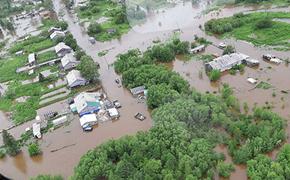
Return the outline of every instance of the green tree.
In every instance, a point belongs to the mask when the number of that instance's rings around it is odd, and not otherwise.
[[[223,162],[219,162],[217,165],[217,169],[220,176],[225,177],[226,177],[226,178],[230,176],[231,172],[235,170],[234,166],[232,165],[234,164],[227,164]]]
[[[13,156],[17,155],[20,151],[20,147],[18,143],[14,138],[13,136],[9,134],[6,130],[3,130],[2,133],[3,142],[6,149],[6,151],[9,155]]]
[[[96,63],[95,63],[91,57],[87,56],[82,56],[80,60],[81,61],[77,68],[81,73],[83,77],[87,80],[91,82],[96,82],[98,79],[99,75],[98,71],[98,67]]]
[[[215,70],[215,69],[209,72],[209,78],[211,81],[215,81],[219,80],[221,76],[221,72],[219,70]]]

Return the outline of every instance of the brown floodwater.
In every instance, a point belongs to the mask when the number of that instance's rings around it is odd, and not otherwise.
[[[80,47],[81,47],[100,64],[100,77],[103,88],[111,100],[118,99],[123,106],[120,110],[121,117],[118,121],[102,123],[90,133],[84,133],[80,127],[78,119],[74,119],[70,125],[57,129],[51,133],[45,134],[40,142],[43,153],[43,155],[35,158],[30,158],[25,147],[22,153],[15,158],[7,157],[0,161],[1,173],[14,179],[27,179],[32,176],[40,174],[60,174],[67,178],[73,173],[73,169],[79,161],[81,156],[98,145],[111,139],[116,139],[126,135],[132,135],[139,131],[147,131],[153,125],[146,104],[138,103],[137,99],[134,99],[128,91],[122,87],[118,88],[114,81],[118,76],[111,65],[116,59],[116,55],[123,53],[132,48],[138,48],[143,50],[152,45],[152,41],[157,39],[164,41],[172,37],[174,29],[179,28],[181,29],[180,37],[184,40],[193,41],[195,34],[207,38],[215,44],[218,44],[221,40],[211,36],[206,35],[198,26],[211,18],[230,16],[238,12],[248,11],[254,9],[253,7],[235,7],[225,8],[218,12],[212,12],[206,15],[202,14],[204,3],[199,6],[186,3],[152,16],[142,25],[136,26],[130,31],[119,39],[102,43],[98,41],[95,45],[91,45],[88,40],[89,38],[84,29],[78,22],[74,15],[69,14],[59,0],[53,0],[54,6],[60,18],[68,22],[69,26],[68,28],[76,39]],[[289,108],[289,95],[279,93],[280,90],[285,90],[290,89],[289,84],[289,78],[290,72],[287,66],[281,65],[277,66],[261,61],[261,67],[264,70],[258,70],[247,68],[242,76],[238,74],[234,76],[228,75],[223,76],[221,82],[213,84],[210,82],[204,71],[203,63],[198,61],[186,61],[176,60],[171,66],[174,71],[178,72],[190,82],[191,86],[202,92],[208,91],[213,92],[218,90],[221,83],[228,83],[234,88],[236,96],[243,102],[245,101],[252,105],[256,103],[260,105],[264,105],[265,101],[276,103],[274,110],[282,115],[286,118],[289,115],[286,109]],[[235,46],[238,51],[249,55],[257,59],[261,59],[261,55],[269,51],[267,48],[257,48],[246,42],[230,39],[225,41]],[[246,76],[252,76],[264,81],[268,80],[276,89],[277,95],[274,99],[272,96],[272,90],[261,90],[257,89],[248,91],[254,87],[246,82]],[[54,110],[61,111],[67,108],[64,101],[42,109],[37,112],[41,114],[47,110]],[[246,174],[245,167],[241,166],[236,166],[236,171],[231,177],[231,179],[246,179]],[[8,131],[17,138],[33,122],[29,122]],[[141,122],[134,119],[134,114],[141,111],[147,118],[145,121]],[[206,51],[208,53],[216,53],[221,54],[220,50],[213,46],[209,46]],[[281,52],[271,51],[274,54],[282,58],[289,57],[289,52]],[[109,49],[111,50],[103,57],[98,57],[96,53]],[[227,160],[231,160],[224,148],[220,148],[220,152],[226,153]],[[52,152],[54,149],[66,147],[58,151]],[[177,14],[177,18],[171,18]],[[273,69],[268,69],[269,65]],[[284,109],[279,107],[284,105]],[[283,96],[284,101],[280,100]]]

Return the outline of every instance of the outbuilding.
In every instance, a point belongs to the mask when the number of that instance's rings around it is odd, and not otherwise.
[[[58,127],[62,125],[68,121],[68,120],[67,116],[63,116],[61,117],[56,119],[52,121],[53,126]]]
[[[198,46],[190,50],[191,53],[195,54],[201,52],[205,50],[205,45],[202,45]]]
[[[98,122],[97,118],[95,114],[89,114],[82,116],[80,119],[80,124],[82,128],[84,128],[88,126],[93,126],[97,124]]]
[[[145,86],[141,86],[137,87],[130,89],[130,91],[134,96],[144,93],[145,90]]]
[[[35,53],[32,53],[28,55],[28,62],[29,66],[32,66],[36,64],[36,60]]]
[[[62,31],[55,31],[50,35],[50,39],[53,40],[57,39],[58,38],[65,37],[65,33]]]
[[[116,119],[120,117],[118,110],[115,108],[110,108],[112,109],[108,109],[107,111],[111,119]]]
[[[67,82],[69,87],[72,88],[79,86],[83,86],[87,84],[87,80],[81,76],[81,75],[80,71],[76,70],[71,70],[66,76]]]

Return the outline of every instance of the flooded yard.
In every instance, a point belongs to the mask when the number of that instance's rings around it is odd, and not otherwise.
[[[126,135],[132,135],[139,131],[146,131],[152,127],[152,122],[146,104],[142,103],[138,103],[137,99],[133,98],[130,92],[124,88],[119,86],[114,82],[116,78],[120,78],[114,71],[112,65],[116,59],[117,55],[133,48],[138,48],[142,50],[146,50],[148,46],[152,45],[152,41],[158,39],[164,41],[170,38],[173,34],[172,29],[181,28],[181,40],[194,41],[194,34],[206,38],[215,44],[219,44],[222,40],[207,35],[198,27],[211,18],[230,16],[235,13],[255,9],[251,7],[235,7],[225,8],[218,12],[212,12],[206,15],[200,13],[204,10],[204,6],[192,6],[190,3],[181,5],[167,12],[153,15],[142,25],[136,26],[127,34],[118,40],[103,43],[99,42],[93,45],[89,43],[89,37],[86,33],[84,28],[77,23],[74,15],[69,14],[59,0],[54,0],[55,12],[62,14],[61,18],[66,21],[69,25],[68,29],[76,39],[80,47],[84,49],[88,55],[92,56],[100,65],[99,73],[103,88],[106,93],[111,100],[118,100],[124,106],[119,110],[121,116],[119,120],[100,124],[91,133],[84,133],[81,128],[77,117],[67,126],[58,129],[50,133],[45,134],[40,142],[43,155],[35,158],[30,158],[25,147],[22,153],[15,158],[6,157],[0,161],[0,166],[3,174],[14,179],[27,179],[32,176],[40,174],[60,174],[67,178],[73,173],[73,169],[79,161],[81,156],[98,145],[111,139],[116,139]],[[274,105],[274,111],[288,119],[290,115],[289,108],[290,99],[289,95],[281,92],[290,90],[290,71],[289,67],[283,64],[277,66],[266,62],[261,59],[263,54],[270,53],[285,59],[290,57],[290,53],[274,51],[264,48],[255,47],[249,43],[229,39],[224,41],[236,47],[237,51],[250,56],[261,61],[258,69],[253,69],[246,66],[244,74],[237,73],[235,76],[228,74],[224,75],[219,83],[211,83],[206,75],[203,62],[199,61],[182,61],[178,59],[168,66],[179,73],[189,82],[192,87],[202,92],[218,92],[222,83],[227,83],[234,88],[235,95],[242,101],[240,103],[247,102],[251,108],[256,104],[262,107],[267,102]],[[274,87],[267,90],[254,88],[254,86],[245,80],[249,77],[258,78],[259,81],[264,81],[269,83]],[[38,112],[39,116],[48,110],[53,110],[62,111],[68,109],[66,101],[63,101],[39,110]],[[246,179],[246,168],[243,166],[236,166],[236,171],[232,174],[231,179]],[[33,122],[29,122],[9,131],[17,138],[18,138],[25,128]],[[216,150],[225,154],[227,163],[232,161],[225,147],[218,146]],[[216,53],[220,55],[222,51],[214,46],[208,46],[205,53]],[[134,113],[140,112],[148,118],[144,121],[139,121],[134,118]],[[176,13],[181,14],[180,18],[185,19],[182,25],[178,20],[170,18]],[[98,52],[110,49],[106,55],[102,57],[98,57]],[[0,121],[7,122],[4,118],[0,111]],[[54,152],[51,151],[63,147],[67,148]],[[272,97],[275,91],[276,96]],[[177,25],[172,27],[172,23]]]

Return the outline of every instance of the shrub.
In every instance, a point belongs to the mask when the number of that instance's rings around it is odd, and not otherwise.
[[[4,149],[0,149],[0,159],[4,158],[6,154]]]
[[[221,76],[221,72],[218,70],[213,70],[209,73],[209,77],[211,81],[215,81],[219,80]]]
[[[96,34],[101,33],[103,30],[100,24],[96,23],[91,23],[88,28],[88,33],[91,37],[92,36]]]
[[[234,166],[231,164],[227,164],[223,162],[219,162],[217,165],[217,169],[220,176],[225,177],[229,177],[231,173],[231,172],[235,170]]]
[[[38,144],[39,143],[31,143],[28,147],[28,151],[30,156],[35,156],[41,154],[41,150]]]
[[[263,19],[258,21],[255,26],[257,30],[258,29],[262,29],[269,28],[273,26],[273,21],[269,18],[265,18]]]

